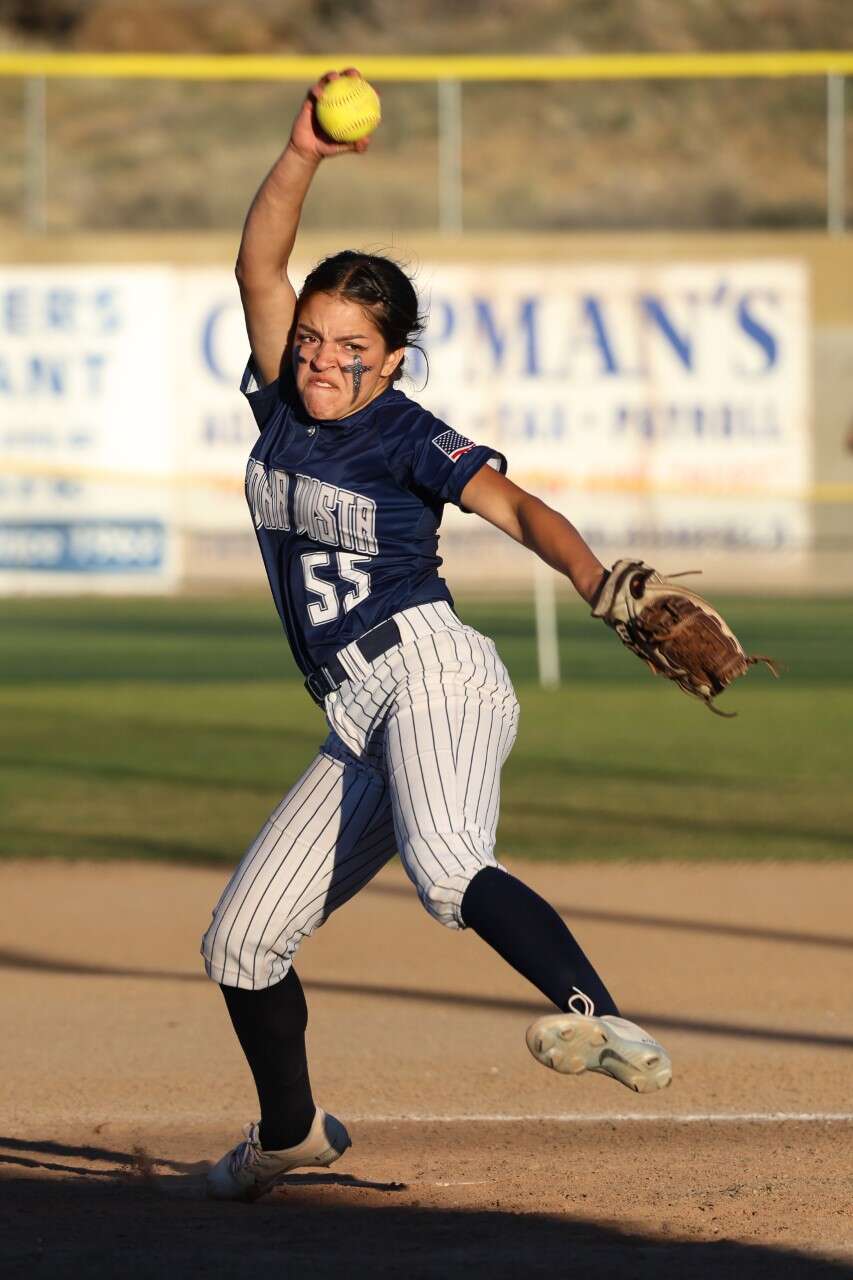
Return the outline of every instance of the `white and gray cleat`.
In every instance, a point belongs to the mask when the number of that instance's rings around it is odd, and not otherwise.
[[[662,1046],[636,1024],[615,1015],[593,1016],[572,1012],[545,1016],[532,1023],[526,1033],[527,1045],[534,1057],[544,1065],[562,1073],[579,1074],[589,1071],[608,1075],[639,1094],[664,1089],[672,1082],[672,1068],[669,1056]]]
[[[250,1124],[244,1129],[245,1139],[222,1157],[207,1175],[207,1194],[212,1199],[253,1201],[264,1195],[286,1172],[303,1167],[326,1167],[338,1159],[351,1144],[348,1132],[339,1120],[317,1108],[312,1127],[304,1140],[295,1146],[280,1151],[266,1151],[259,1144],[259,1124]]]

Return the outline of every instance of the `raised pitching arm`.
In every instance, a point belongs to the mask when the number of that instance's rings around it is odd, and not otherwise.
[[[347,145],[328,141],[316,126],[313,106],[328,82],[339,77],[339,72],[329,71],[310,89],[295,119],[287,145],[262,183],[250,206],[244,226],[236,266],[236,271],[250,344],[256,368],[263,382],[269,383],[278,377],[294,315],[296,295],[287,273],[306,194],[322,159],[350,152],[364,152],[369,144],[368,138]],[[351,68],[342,74],[359,75]]]

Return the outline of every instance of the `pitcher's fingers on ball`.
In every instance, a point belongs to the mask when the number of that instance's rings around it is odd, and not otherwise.
[[[309,90],[308,97],[316,101],[321,97],[325,86],[340,77],[341,73],[336,70],[332,69],[322,75]]]
[[[360,70],[354,67],[348,67],[343,73],[344,75],[353,76],[362,79],[366,79],[360,71]],[[373,83],[368,81],[369,86],[380,100],[381,98],[381,92]]]
[[[309,96],[315,99],[321,97],[324,89],[329,83],[346,76],[354,77],[359,79],[363,78],[361,73],[356,67],[348,67],[340,71],[336,69],[331,69],[323,74],[315,84],[309,89]]]

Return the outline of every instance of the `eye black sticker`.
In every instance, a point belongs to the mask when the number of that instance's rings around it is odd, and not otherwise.
[[[372,366],[365,366],[360,355],[356,355],[350,365],[342,366],[343,371],[351,374],[353,382],[353,400],[356,399],[360,391],[363,373],[371,371]]]

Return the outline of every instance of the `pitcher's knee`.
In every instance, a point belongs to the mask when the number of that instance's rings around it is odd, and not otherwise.
[[[432,917],[447,928],[462,929],[466,927],[461,914],[461,903],[470,882],[485,866],[499,866],[494,857],[493,842],[488,833],[472,828],[462,832],[422,832],[399,842],[401,860],[409,877],[416,887],[421,903]]]
[[[411,859],[403,853],[403,864],[418,889],[418,896],[434,919],[449,929],[467,929],[462,913],[462,900],[470,883],[484,868],[491,867],[502,870],[489,845],[484,842],[482,847],[471,849],[469,842],[457,837],[447,836],[446,841],[455,852],[455,865],[449,868],[450,850],[442,846],[442,863],[434,868],[432,876],[427,872],[430,864],[421,849],[419,859]]]
[[[221,916],[214,912],[212,923],[202,939],[201,951],[208,976],[220,985],[252,990],[264,989],[282,981],[290,970],[295,953],[303,935],[298,930],[292,933],[286,930],[275,939],[248,931],[244,934],[239,930],[238,923],[227,918],[227,912]]]
[[[424,906],[431,916],[447,928],[462,929],[466,927],[461,914],[461,903],[468,885],[475,874],[483,868],[479,865],[453,876],[448,876],[430,884],[419,895]]]

